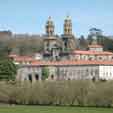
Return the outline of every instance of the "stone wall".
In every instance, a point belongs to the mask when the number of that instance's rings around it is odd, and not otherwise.
[[[35,82],[37,80],[41,80],[42,76],[42,68],[38,66],[34,67],[30,66],[22,66],[22,67],[18,69],[16,79],[21,81],[25,81],[28,80],[32,82]]]
[[[99,79],[99,66],[94,66],[86,65],[82,65],[78,66],[78,65],[73,66],[69,65],[71,66],[64,66],[58,67],[59,75],[59,79],[64,80],[72,80],[76,79],[74,80],[83,79],[91,79],[96,78],[94,79]]]

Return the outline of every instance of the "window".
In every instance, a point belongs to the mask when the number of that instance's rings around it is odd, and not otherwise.
[[[110,71],[110,76],[112,76],[112,73]]]
[[[28,79],[31,83],[32,81],[32,75],[30,74],[28,74]]]
[[[98,60],[103,60],[103,58],[104,57],[100,56],[99,55]]]
[[[39,75],[37,74],[35,74],[35,79],[38,80],[39,80]]]
[[[93,77],[92,80],[94,83],[96,81],[96,77]]]
[[[89,57],[89,60],[92,60],[92,57]]]
[[[54,79],[54,75],[51,75],[51,79],[53,80]]]
[[[108,72],[106,72],[106,76],[108,77]]]
[[[90,74],[93,75],[93,70],[91,70]]]

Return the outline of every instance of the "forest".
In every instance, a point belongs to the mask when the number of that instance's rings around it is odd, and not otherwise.
[[[45,37],[45,35],[40,35],[36,34],[32,35],[26,34],[14,34],[10,31],[1,31],[0,34],[0,54],[4,54],[7,55],[11,53],[22,55],[31,55],[35,53],[37,53],[43,51],[43,40]],[[103,34],[102,30],[96,28],[92,28],[89,30],[89,34],[87,36],[81,35],[80,37],[76,37],[75,35],[76,45],[76,49],[87,50],[89,44],[91,44],[93,40],[93,36],[96,36],[97,43],[102,45],[105,51],[113,51],[113,36],[111,36],[107,35],[107,36]]]

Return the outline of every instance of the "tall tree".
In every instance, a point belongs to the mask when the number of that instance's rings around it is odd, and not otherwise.
[[[14,80],[16,75],[16,68],[17,70],[16,66],[12,61],[12,60],[6,57],[0,57],[0,80]]]
[[[84,36],[82,35],[79,39],[79,49],[80,49],[84,50],[87,49],[88,45],[88,43]]]

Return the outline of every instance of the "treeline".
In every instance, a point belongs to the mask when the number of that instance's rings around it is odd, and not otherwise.
[[[8,83],[1,82],[0,85],[0,103],[12,104],[27,105],[48,105],[67,106],[87,106],[106,107],[113,107],[113,81],[102,82],[98,81],[99,82],[85,81],[49,81],[37,82],[32,84],[26,81],[27,82],[21,83],[18,82],[14,83]]]
[[[43,40],[45,37],[45,35],[42,36],[38,35],[19,34],[13,34],[9,31],[2,31],[4,32],[0,32],[0,53],[2,53],[3,55],[3,53],[7,55],[8,54],[13,53],[21,55],[31,55],[35,53],[40,52],[43,50]],[[93,28],[92,32],[91,30],[88,36],[86,37],[83,36],[83,35],[78,38],[76,38],[76,49],[86,50],[88,49],[88,45],[92,43],[93,39],[93,36],[96,35],[97,41],[97,43],[103,45],[104,49],[104,50],[111,51],[113,52],[113,38],[108,36],[105,36],[100,32],[101,31],[95,28]]]
[[[44,36],[42,37],[38,35],[34,35],[22,34],[9,34],[9,30],[8,32],[0,32],[0,53],[8,55],[7,54],[13,53],[21,55],[31,55],[35,53],[39,52],[43,50],[43,40]]]
[[[105,51],[112,51],[113,53],[113,37],[105,36],[103,35],[99,35],[96,37],[97,43],[98,44],[102,45]],[[80,36],[82,37],[78,38],[78,44],[79,42],[78,47],[78,48],[82,50],[87,50],[88,49],[88,45],[90,45],[92,43],[93,39],[92,35],[88,35],[88,37]]]

